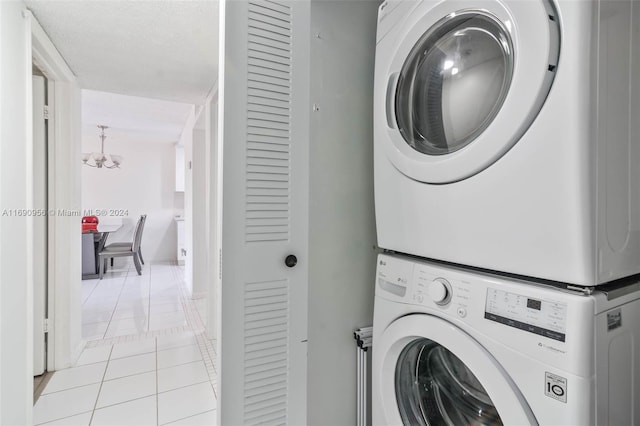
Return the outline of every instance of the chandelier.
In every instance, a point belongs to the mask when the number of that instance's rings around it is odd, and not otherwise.
[[[92,167],[102,168],[103,167],[111,169],[119,167],[123,160],[123,157],[119,155],[115,155],[104,153],[104,144],[106,137],[104,130],[109,126],[101,125],[96,125],[101,131],[99,136],[101,140],[101,152],[82,153],[82,158],[83,164]]]

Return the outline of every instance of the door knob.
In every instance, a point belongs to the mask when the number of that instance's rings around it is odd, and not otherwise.
[[[285,265],[290,268],[296,266],[297,262],[298,261],[296,256],[294,255],[288,255],[285,259]]]

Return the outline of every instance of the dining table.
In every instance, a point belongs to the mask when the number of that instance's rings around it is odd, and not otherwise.
[[[122,224],[99,224],[95,230],[87,230],[82,232],[82,279],[95,279],[99,277],[98,264],[98,255],[105,246],[109,234],[118,231],[122,226]]]

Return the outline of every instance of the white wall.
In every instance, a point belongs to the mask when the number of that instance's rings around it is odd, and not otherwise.
[[[119,169],[94,168],[82,166],[82,210],[124,210],[128,213],[124,218],[112,215],[99,216],[101,223],[117,222],[122,218],[123,228],[109,236],[108,242],[123,241],[131,241],[136,222],[141,214],[147,214],[142,240],[142,252],[145,263],[175,261],[177,239],[175,223],[173,219],[177,209],[176,197],[181,198],[175,191],[175,149],[172,143],[147,143],[121,137],[109,138],[109,129],[106,129],[107,139],[104,151],[124,156],[124,160]],[[99,147],[98,128],[83,129],[82,152],[98,151]],[[121,265],[131,261],[127,258],[114,259]]]
[[[29,220],[24,217],[7,216],[1,215],[0,221],[0,424],[7,425],[31,424],[31,406],[32,380],[29,376],[33,368],[33,310],[28,308],[32,300],[33,281],[29,263],[30,256],[29,237],[32,227]],[[27,23],[22,14],[24,7],[22,1],[0,2],[0,210],[28,208],[29,184],[30,179],[29,156],[31,117],[30,107],[31,49]]]
[[[311,113],[310,136],[309,250],[308,359],[308,425],[352,425],[356,423],[356,367],[355,344],[351,333],[355,328],[372,325],[376,252],[376,240],[373,191],[373,124],[372,120],[373,82],[377,1],[333,1],[311,0],[311,102],[320,106],[317,111]]]

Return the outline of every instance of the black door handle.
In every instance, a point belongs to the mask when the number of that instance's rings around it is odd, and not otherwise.
[[[285,265],[290,268],[296,266],[298,261],[296,256],[294,255],[288,255],[285,259]]]

